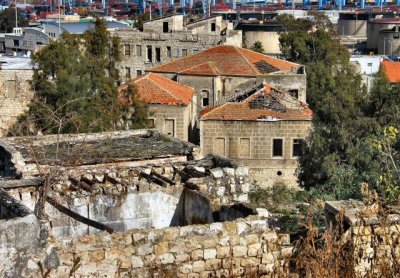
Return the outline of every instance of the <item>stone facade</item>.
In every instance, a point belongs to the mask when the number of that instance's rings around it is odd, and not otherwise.
[[[188,106],[178,105],[167,105],[151,104],[149,105],[151,116],[148,118],[154,122],[154,128],[164,133],[177,138],[181,140],[186,141],[194,142],[195,140],[193,132],[195,123],[196,107],[197,109],[195,102],[190,102]]]
[[[33,97],[33,92],[30,88],[29,80],[32,78],[33,70],[29,69],[2,69],[0,72],[0,136],[4,136],[7,132],[9,127],[10,127],[16,122],[18,117],[26,111],[30,102]]]
[[[311,121],[231,121],[206,120],[208,121],[200,121],[201,143],[201,148],[204,154],[211,153],[222,155],[230,158],[237,162],[250,168],[250,176],[261,185],[270,187],[277,183],[284,183],[288,186],[297,186],[297,178],[295,174],[297,167],[297,158],[293,156],[293,147],[294,139],[304,139],[308,136],[311,125]],[[283,139],[283,153],[281,157],[273,157],[272,151],[274,138]]]

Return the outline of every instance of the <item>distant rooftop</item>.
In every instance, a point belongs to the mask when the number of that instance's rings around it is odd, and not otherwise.
[[[86,22],[61,22],[60,25],[61,29],[72,34],[82,34],[89,29],[94,27],[94,22],[90,21]],[[126,23],[115,21],[106,21],[108,30],[109,29],[119,29],[132,28]],[[43,26],[49,25],[58,26],[59,23],[55,21],[40,21]]]
[[[0,68],[3,70],[24,70],[33,69],[33,65],[31,59],[27,57],[22,57],[4,56],[0,56]]]

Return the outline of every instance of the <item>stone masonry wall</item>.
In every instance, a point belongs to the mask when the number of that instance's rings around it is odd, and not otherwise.
[[[130,55],[124,55],[125,53],[124,48],[122,52],[123,56],[119,66],[124,77],[126,76],[126,68],[130,68],[131,78],[137,77],[137,71],[139,70],[143,73],[147,70],[155,66],[163,64],[179,58],[183,57],[182,51],[184,48],[187,52],[187,56],[193,54],[217,45],[223,41],[223,37],[219,35],[190,34],[189,32],[179,33],[157,33],[141,32],[133,30],[123,30],[117,30],[112,34],[121,38],[121,46],[130,45]],[[152,60],[151,62],[147,60],[147,49],[148,45],[152,50]],[[160,48],[160,61],[156,61],[156,48]],[[141,50],[140,55],[137,55],[136,50],[137,44],[141,46]],[[170,52],[166,49],[170,47]]]
[[[292,151],[293,139],[305,139],[308,135],[311,125],[311,121],[277,121],[273,122],[261,121],[218,121],[209,120],[205,121],[200,121],[201,139],[201,148],[204,154],[212,153],[222,155],[230,158],[240,164],[250,168],[250,176],[262,186],[270,187],[279,182],[284,183],[288,186],[297,186],[297,180],[295,173],[297,166],[297,158],[292,156]],[[273,138],[279,138],[283,139],[283,157],[272,157],[272,144]],[[245,139],[248,145],[242,144]]]
[[[33,92],[30,88],[29,80],[31,79],[33,74],[33,70],[0,70],[0,136],[4,136],[7,132],[8,128],[12,126],[16,121],[18,116],[19,116],[28,109],[28,105],[33,97]]]
[[[251,275],[259,277],[274,270],[280,263],[280,254],[291,254],[292,248],[284,245],[289,243],[286,235],[279,236],[273,231],[268,229],[266,220],[252,216],[247,218],[229,222],[169,228],[157,230],[133,230],[122,233],[107,234],[103,233],[96,235],[77,238],[65,239],[57,246],[60,262],[60,266],[51,273],[56,277],[69,277],[71,270],[75,266],[79,266],[72,273],[74,277],[207,277],[242,277]],[[79,265],[73,263],[79,261]]]
[[[188,106],[180,106],[166,105],[149,105],[151,113],[150,119],[154,119],[154,128],[163,133],[167,133],[166,127],[165,120],[174,120],[175,128],[174,133],[174,137],[184,141],[189,141],[193,135],[191,131],[194,125],[194,118],[196,114],[195,103],[194,105],[191,101]]]

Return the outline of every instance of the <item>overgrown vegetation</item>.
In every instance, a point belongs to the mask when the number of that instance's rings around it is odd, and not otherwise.
[[[50,134],[109,131],[126,128],[139,128],[145,126],[149,108],[141,102],[136,93],[136,89],[133,84],[129,85],[122,102],[117,87],[119,83],[119,73],[117,65],[121,59],[121,48],[119,38],[110,36],[106,28],[106,22],[97,16],[95,26],[80,36],[65,34],[58,40],[54,40],[32,56],[36,66],[31,84],[35,95],[27,113],[20,118],[18,123],[11,129],[10,133],[20,135],[43,133]]]
[[[295,19],[290,16],[280,16],[279,20],[285,24],[285,29],[280,36],[281,49],[284,57],[292,61],[305,65],[307,72],[307,101],[314,113],[313,118],[313,128],[308,139],[308,143],[300,159],[300,166],[298,170],[300,184],[307,189],[318,198],[335,199],[361,198],[359,183],[366,182],[378,191],[386,202],[395,202],[398,198],[399,186],[396,167],[388,167],[388,163],[381,160],[386,156],[382,149],[376,148],[375,143],[385,141],[388,126],[400,126],[400,86],[389,84],[384,75],[380,73],[376,78],[370,93],[367,93],[366,87],[362,85],[361,78],[350,63],[348,51],[341,45],[333,27],[325,16],[320,14],[315,15],[314,19]],[[398,150],[398,137],[391,140],[391,150],[395,156]],[[392,193],[387,195],[387,189]]]

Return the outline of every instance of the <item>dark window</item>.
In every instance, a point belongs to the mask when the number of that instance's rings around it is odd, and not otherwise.
[[[393,38],[398,39],[399,39],[399,34],[397,33],[393,35]]]
[[[156,48],[155,50],[156,54],[156,62],[161,62],[161,49],[160,48]]]
[[[182,49],[182,57],[184,57],[188,55],[188,53],[187,49]]]
[[[207,90],[202,90],[201,96],[202,98],[202,106],[205,107],[209,105],[209,91]]]
[[[124,51],[126,56],[130,56],[131,55],[131,51],[130,46],[129,44],[125,44],[124,46],[124,50],[126,51]]]
[[[125,67],[125,77],[128,79],[132,78],[131,77],[131,68],[129,67]]]
[[[41,42],[36,42],[36,45],[43,45],[43,43]]]
[[[136,72],[137,76],[143,75],[142,74],[142,70],[137,70]]]
[[[199,49],[197,48],[193,48],[193,54],[200,52],[199,51]]]
[[[178,58],[179,58],[179,48],[176,48],[175,51],[175,57]]]
[[[211,32],[215,32],[216,30],[216,23],[211,23]]]
[[[292,155],[293,157],[297,157],[301,155],[303,150],[304,140],[302,139],[294,139],[293,142]]]
[[[141,57],[142,55],[142,46],[140,45],[136,45],[136,56]]]
[[[168,33],[169,31],[169,26],[168,22],[163,22],[163,33]]]
[[[14,46],[19,46],[19,40],[14,40]]]
[[[152,62],[152,46],[147,46],[147,62]]]
[[[171,47],[169,46],[167,46],[167,58],[172,58],[172,54]]]
[[[283,139],[273,139],[273,157],[282,157],[283,155]]]
[[[298,99],[299,95],[298,94],[298,90],[296,89],[291,89],[293,90],[289,90],[289,95],[290,95],[295,98]]]

